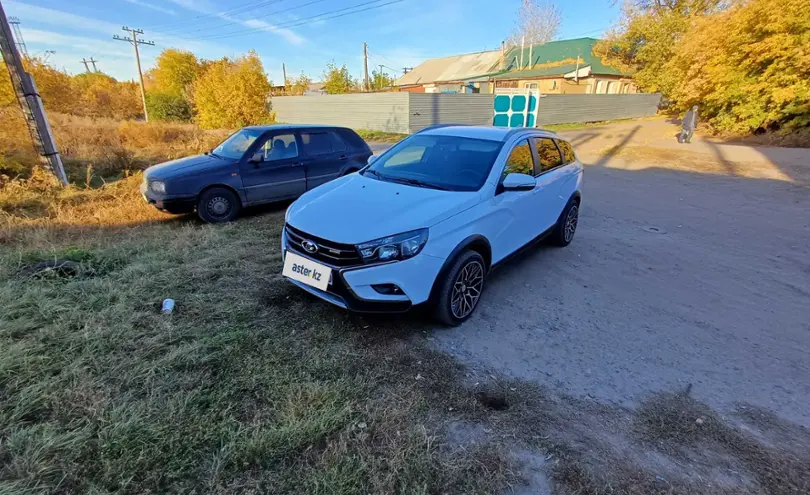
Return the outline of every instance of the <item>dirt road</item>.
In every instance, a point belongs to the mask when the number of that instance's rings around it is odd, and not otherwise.
[[[693,396],[723,411],[739,401],[764,407],[791,421],[810,426],[810,289],[810,189],[786,180],[759,179],[667,169],[651,164],[636,168],[588,150],[578,152],[586,162],[600,164],[587,167],[581,223],[574,242],[565,250],[539,246],[504,267],[491,278],[478,312],[460,328],[435,330],[435,343],[477,369],[491,368],[510,376],[536,381],[566,394],[631,406],[654,392],[681,390],[691,383]],[[627,130],[614,133],[619,148]]]

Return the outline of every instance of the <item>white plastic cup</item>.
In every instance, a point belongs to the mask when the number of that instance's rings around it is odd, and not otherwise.
[[[172,313],[174,309],[175,305],[175,301],[172,299],[165,299],[162,304],[162,307],[161,312],[164,313]]]

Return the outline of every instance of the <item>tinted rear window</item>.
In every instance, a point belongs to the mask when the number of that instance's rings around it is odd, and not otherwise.
[[[344,151],[347,147],[340,137],[333,131],[319,131],[315,132],[302,132],[301,135],[304,152],[309,155],[316,155],[330,153],[338,151]]]
[[[350,129],[342,128],[337,130],[338,134],[342,137],[345,142],[352,148],[365,151],[369,149],[367,144],[357,133]]]
[[[572,147],[568,142],[560,140],[556,140],[557,144],[558,144],[559,148],[563,155],[563,163],[569,163],[575,161],[576,157],[574,151]]]

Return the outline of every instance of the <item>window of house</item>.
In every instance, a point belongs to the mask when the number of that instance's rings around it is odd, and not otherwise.
[[[555,80],[552,81],[552,85],[551,89],[553,90],[557,89],[557,81]]]
[[[535,168],[535,172],[534,175],[538,175],[562,165],[562,159],[559,151],[553,140],[548,138],[533,138],[534,144],[537,154],[539,162]]]
[[[301,134],[303,149],[307,155],[317,155],[340,151],[344,151],[346,148],[345,144],[335,132],[331,131],[325,131],[321,132],[302,132]]]
[[[533,170],[534,168],[532,155],[528,140],[523,140],[513,148],[506,162],[503,173],[503,178],[510,173],[521,173],[531,175],[533,175]]]
[[[561,152],[563,157],[563,161],[565,164],[570,163],[576,160],[576,156],[572,147],[567,141],[557,140],[556,142]]]

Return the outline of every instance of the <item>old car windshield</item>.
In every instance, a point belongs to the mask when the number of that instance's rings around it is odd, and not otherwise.
[[[363,174],[377,179],[442,190],[461,191],[475,191],[481,188],[489,175],[491,168],[501,149],[503,142],[452,136],[416,135],[406,139],[371,165]]]
[[[264,132],[257,129],[242,129],[229,137],[212,151],[215,156],[237,160],[241,158],[247,150]]]

